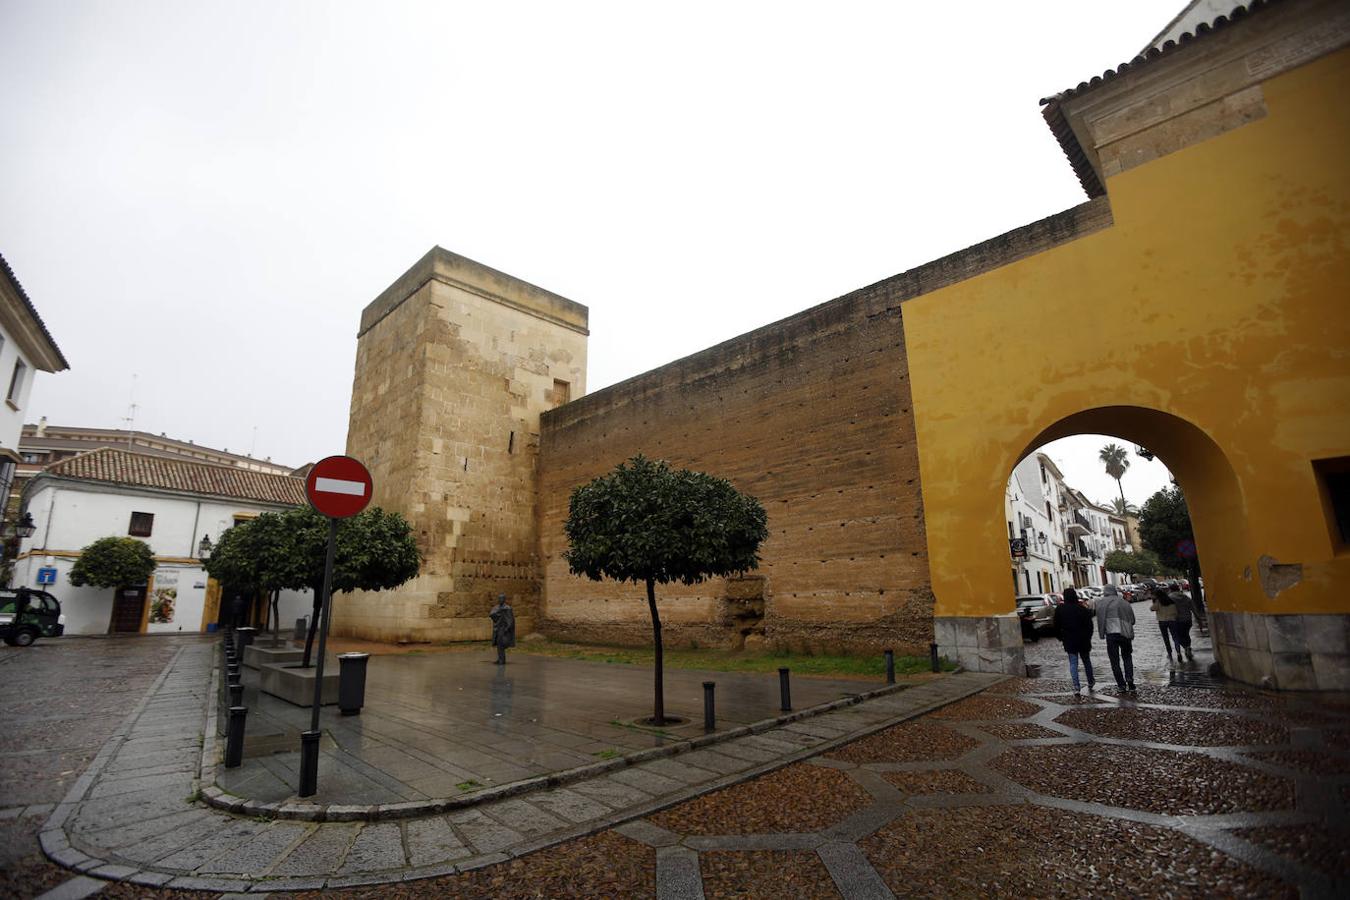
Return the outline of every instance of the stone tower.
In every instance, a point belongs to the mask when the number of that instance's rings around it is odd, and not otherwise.
[[[540,575],[536,554],[536,478],[540,414],[585,392],[588,308],[436,246],[365,308],[361,318],[346,452],[366,463],[375,481],[373,504],[402,513],[412,524],[425,560],[419,577],[395,591],[335,596],[334,630],[339,634],[383,640],[480,640],[490,638],[489,606],[498,593],[505,593],[516,608],[520,635],[531,631],[540,609]]]

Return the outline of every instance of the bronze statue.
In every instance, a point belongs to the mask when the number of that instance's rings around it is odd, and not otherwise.
[[[499,594],[497,605],[490,610],[489,615],[493,624],[492,642],[497,651],[496,665],[506,665],[506,649],[515,645],[515,620],[513,608],[507,603],[506,594]]]

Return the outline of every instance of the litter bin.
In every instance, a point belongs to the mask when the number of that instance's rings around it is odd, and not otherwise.
[[[302,641],[306,639],[308,630],[308,622],[307,617],[300,617],[296,619],[293,639],[297,641]]]
[[[364,696],[367,665],[370,653],[350,652],[337,655],[340,664],[339,681],[339,708],[342,715],[359,715],[364,702]]]

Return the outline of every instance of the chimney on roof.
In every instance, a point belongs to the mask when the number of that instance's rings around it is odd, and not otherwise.
[[[35,433],[37,437],[44,437],[47,429],[47,418],[43,415],[37,424],[36,433]]]

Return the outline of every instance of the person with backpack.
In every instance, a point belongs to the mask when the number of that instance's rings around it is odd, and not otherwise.
[[[1096,603],[1096,617],[1099,636],[1105,640],[1112,672],[1120,692],[1135,692],[1136,688],[1133,681],[1132,644],[1134,633],[1135,616],[1130,605],[1120,594],[1115,585],[1108,584],[1103,587],[1102,597]]]
[[[1069,587],[1063,591],[1063,602],[1055,611],[1053,619],[1055,630],[1068,657],[1071,680],[1075,695],[1080,694],[1079,664],[1080,659],[1085,673],[1089,692],[1095,689],[1095,679],[1090,658],[1091,641],[1093,629],[1093,614],[1081,604],[1075,588]]]
[[[1155,584],[1152,588],[1152,599],[1151,608],[1155,613],[1169,662],[1173,661],[1172,626],[1176,619],[1177,613],[1176,607],[1168,596],[1167,591],[1160,585]],[[1178,658],[1182,652],[1179,644],[1176,649]]]

